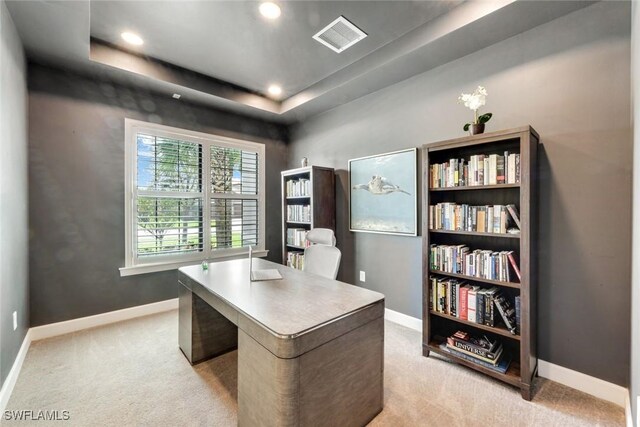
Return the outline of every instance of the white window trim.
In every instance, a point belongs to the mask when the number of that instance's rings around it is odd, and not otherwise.
[[[203,145],[203,153],[207,153],[212,145],[241,149],[258,153],[259,178],[258,199],[259,210],[258,215],[259,228],[258,233],[258,246],[253,249],[256,256],[266,256],[268,252],[265,248],[265,144],[198,132],[125,118],[125,266],[119,269],[122,276],[169,270],[200,263],[205,260],[210,261],[242,257],[248,254],[248,248],[243,248],[212,250],[210,242],[210,226],[204,226],[203,245],[203,253],[152,257],[145,261],[140,261],[135,254],[136,221],[134,217],[137,171],[137,133],[147,132],[155,136],[161,136],[178,139]],[[208,185],[210,170],[210,157],[205,154],[203,158],[203,193],[190,193],[189,196],[203,195],[203,214],[205,221],[209,217],[210,185]],[[228,195],[234,198],[247,198],[246,195]]]

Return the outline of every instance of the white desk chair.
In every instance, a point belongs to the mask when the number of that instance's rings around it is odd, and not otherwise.
[[[322,276],[331,279],[335,279],[337,275],[341,258],[341,253],[339,249],[335,247],[336,240],[333,231],[329,229],[319,228],[310,230],[305,237],[312,244],[304,250],[304,260],[303,271]]]

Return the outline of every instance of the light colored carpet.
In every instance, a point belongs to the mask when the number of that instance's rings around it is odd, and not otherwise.
[[[7,410],[69,410],[69,422],[33,422],[38,426],[54,425],[105,426],[230,426],[236,425],[237,351],[191,367],[177,347],[177,311],[172,311],[36,342],[30,348]],[[385,402],[383,412],[371,422],[371,426],[529,426],[624,425],[624,412],[622,408],[550,381],[539,379],[537,392],[532,402],[522,401],[519,391],[465,368],[454,365],[435,356],[424,358],[421,354],[419,333],[386,321],[385,344]],[[14,422],[20,425],[29,425],[25,422]]]

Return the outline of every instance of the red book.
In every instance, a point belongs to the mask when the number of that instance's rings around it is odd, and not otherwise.
[[[459,291],[460,295],[459,316],[460,319],[467,320],[467,306],[468,294],[469,288],[466,286],[461,286]]]
[[[519,280],[520,282],[521,280],[521,274],[519,269],[515,261],[515,259],[513,255],[513,252],[509,252],[508,254],[508,258],[513,269],[517,276]]]

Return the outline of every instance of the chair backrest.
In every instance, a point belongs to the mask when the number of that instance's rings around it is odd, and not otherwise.
[[[336,279],[341,259],[341,253],[339,249],[335,247],[335,237],[332,230],[319,228],[311,230],[307,234],[307,239],[312,245],[305,249],[303,271],[319,275],[327,278]]]
[[[336,242],[333,230],[324,228],[315,228],[306,233],[306,239],[313,244],[317,244],[331,246],[335,246]]]

